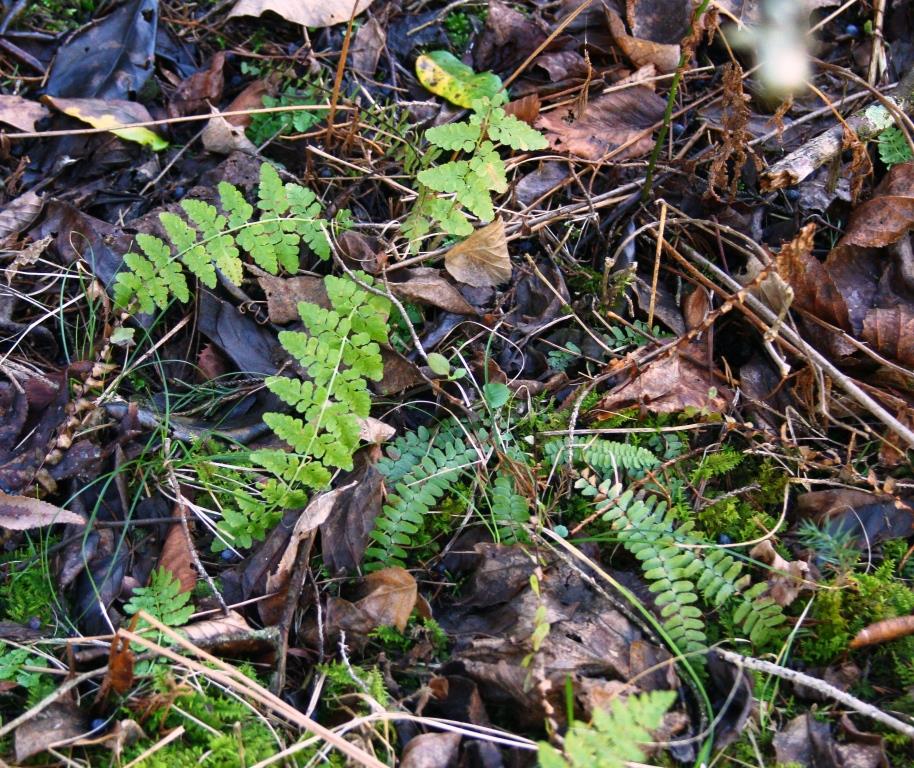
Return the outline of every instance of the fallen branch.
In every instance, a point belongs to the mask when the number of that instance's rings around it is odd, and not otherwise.
[[[795,185],[807,178],[819,168],[840,154],[844,148],[846,128],[852,129],[861,141],[866,142],[876,137],[886,128],[896,123],[892,112],[897,111],[905,115],[914,115],[914,68],[897,85],[891,96],[885,97],[886,105],[877,104],[861,109],[846,120],[837,124],[804,144],[773,165],[759,177],[762,191],[771,191]]]
[[[902,721],[818,678],[766,661],[741,655],[731,651],[717,649],[717,653],[725,660],[736,666],[771,675],[808,687],[840,703],[853,710],[913,739],[914,739],[914,726]]]

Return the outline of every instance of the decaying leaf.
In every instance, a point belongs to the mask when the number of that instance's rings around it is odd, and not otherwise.
[[[849,647],[855,649],[871,645],[889,642],[909,635],[914,634],[914,615],[908,615],[884,620],[869,625],[856,634],[852,640]]]
[[[283,324],[299,321],[300,317],[297,307],[300,301],[316,304],[326,309],[331,308],[323,278],[305,275],[287,278],[264,275],[258,279],[267,299],[268,316],[271,322]]]
[[[350,0],[239,0],[229,14],[229,18],[240,16],[260,16],[267,12],[272,12],[292,23],[308,27],[326,27],[348,21],[351,16],[360,14],[370,6],[373,0],[358,0],[354,3]]]
[[[29,100],[17,95],[0,95],[0,122],[14,127],[25,132],[34,131],[36,122],[46,117],[50,114],[46,107],[37,102]]]
[[[914,306],[902,304],[891,308],[874,308],[867,313],[864,319],[861,338],[869,343],[874,350],[889,358],[893,358],[903,365],[914,368]]]
[[[28,191],[7,204],[0,213],[0,242],[1,242],[27,228],[39,215],[44,205],[44,200],[35,191]]]
[[[611,152],[616,160],[631,158],[649,151],[655,144],[650,130],[662,117],[665,106],[665,100],[645,86],[637,85],[620,91],[614,91],[588,101],[582,114],[575,114],[573,108],[564,108],[541,114],[535,126],[544,131],[551,146],[558,151],[567,152],[589,160],[599,160]]]
[[[624,23],[618,15],[607,8],[607,17],[609,26],[616,43],[630,61],[638,68],[651,64],[661,73],[667,73],[675,71],[678,65],[680,57],[680,45],[663,43],[640,38],[627,33]]]
[[[431,305],[452,313],[467,315],[473,315],[478,314],[454,286],[445,279],[438,270],[430,268],[418,268],[410,271],[406,280],[402,282],[390,282],[390,290],[398,297],[412,302]]]
[[[474,47],[473,56],[473,64],[478,71],[490,69],[503,74],[509,74],[522,62],[546,39],[548,31],[535,13],[522,13],[507,3],[500,0],[489,0],[485,26]]]
[[[166,569],[180,584],[182,593],[192,592],[199,578],[193,564],[193,557],[188,539],[183,526],[180,522],[174,522],[170,527],[166,536],[158,562],[159,567]],[[180,508],[176,513],[181,514]]]
[[[463,241],[452,247],[445,255],[445,267],[450,274],[460,282],[476,287],[495,287],[509,280],[512,272],[503,219],[497,218],[494,222],[475,231]]]
[[[343,630],[356,639],[364,639],[371,631],[381,626],[391,626],[403,631],[411,614],[417,605],[418,591],[415,578],[403,568],[391,567],[377,571],[366,576],[359,588],[360,599],[352,602],[339,598],[331,598],[327,604],[327,626],[333,631]]]
[[[23,496],[17,496],[0,493],[0,527],[9,530],[26,530],[56,524],[64,524],[85,525],[85,521],[80,515],[34,498]]]
[[[256,147],[247,137],[243,126],[229,123],[227,119],[215,114],[207,123],[201,138],[204,146],[209,152],[228,155],[236,151],[256,154]]]
[[[854,245],[864,247],[881,247],[896,242],[914,227],[914,161],[895,165],[879,185],[871,199],[859,205],[852,213],[844,236],[840,242],[841,245]]]
[[[809,564],[802,561],[786,561],[774,548],[769,538],[765,539],[750,550],[749,556],[757,559],[770,567],[771,571],[768,578],[769,592],[770,596],[781,606],[788,606],[796,599],[801,591],[813,589],[815,585],[809,578]]]
[[[446,768],[456,763],[461,738],[461,734],[445,732],[422,734],[412,739],[404,748],[400,764],[401,768]]]
[[[25,721],[15,731],[14,738],[15,760],[20,763],[35,755],[39,754],[56,745],[63,745],[79,737],[88,731],[88,718],[74,703],[66,701],[59,701],[50,705]]]
[[[226,56],[224,50],[215,54],[206,68],[196,72],[181,82],[176,90],[175,95],[168,105],[169,116],[174,117],[208,111],[208,105],[217,106],[222,97],[224,85],[224,76],[223,72]]]
[[[625,407],[641,406],[654,413],[677,413],[689,408],[717,413],[724,411],[730,399],[729,391],[719,386],[706,370],[682,355],[673,354],[654,362],[620,387],[608,392],[593,411],[593,415],[600,419],[602,413],[608,415]]]
[[[41,100],[46,104],[63,113],[89,124],[95,128],[109,130],[121,138],[147,146],[156,152],[168,148],[167,141],[147,127],[129,127],[133,123],[151,122],[152,118],[146,108],[137,102],[118,100],[90,99],[67,99],[44,95]]]
[[[373,76],[377,68],[380,57],[386,42],[386,33],[381,23],[376,17],[372,17],[365,23],[360,26],[354,37],[350,51],[351,65],[353,71],[365,77]]]

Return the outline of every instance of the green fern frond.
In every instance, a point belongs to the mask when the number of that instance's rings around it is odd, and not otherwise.
[[[669,691],[652,691],[623,699],[614,699],[607,709],[600,708],[594,709],[592,724],[574,723],[565,735],[562,754],[548,743],[540,742],[538,755],[541,768],[622,768],[633,763],[642,764],[646,758],[644,745],[652,741],[651,733],[660,727],[664,716],[676,697],[676,693]]]
[[[467,218],[467,212],[483,222],[491,221],[495,215],[492,193],[502,194],[508,189],[507,170],[498,150],[502,148],[525,150],[544,149],[549,145],[541,133],[484,99],[473,102],[473,112],[467,121],[429,128],[424,135],[426,139],[434,148],[465,153],[466,157],[455,159],[440,165],[425,168],[416,175],[420,185],[419,198],[404,226],[404,232],[413,244],[430,231],[433,223],[449,235],[466,236],[474,230]],[[432,193],[454,196],[441,199]]]
[[[700,596],[710,607],[719,608],[732,600],[738,604],[733,618],[754,644],[766,644],[780,635],[785,618],[780,607],[764,594],[765,583],[750,587],[750,577],[743,573],[744,565],[724,548],[697,548],[708,543],[692,535],[692,522],[676,525],[676,517],[665,501],[651,494],[638,498],[619,483],[603,482],[598,484],[590,478],[580,478],[575,484],[584,496],[601,497],[598,510],[616,533],[622,546],[640,561],[644,577],[649,583],[666,632],[673,643],[683,652],[701,652],[707,644],[701,608],[697,605]]]
[[[424,525],[426,516],[467,469],[476,462],[478,455],[475,447],[467,445],[462,434],[452,435],[448,432],[441,432],[421,455],[418,449],[421,437],[402,439],[398,442],[401,449],[400,458],[388,463],[381,463],[377,466],[383,475],[387,469],[391,473],[387,478],[392,488],[370,534],[373,542],[366,551],[366,570],[374,570],[393,565],[404,567],[408,555],[406,550]]]
[[[745,457],[744,454],[726,445],[718,452],[705,454],[698,465],[690,475],[690,482],[694,484],[725,475],[740,465]]]
[[[572,462],[577,465],[586,464],[603,476],[623,471],[633,477],[640,477],[647,471],[659,466],[660,462],[652,452],[645,448],[606,439],[596,439],[581,445],[575,445],[572,450]],[[566,442],[560,438],[546,443],[544,447],[545,456],[550,466],[567,461],[568,451]]]
[[[145,234],[137,235],[136,241],[141,253],[128,253],[124,258],[125,269],[118,274],[114,289],[115,300],[119,306],[127,308],[132,305],[142,312],[150,313],[156,308],[165,309],[172,297],[184,303],[189,300],[188,277],[195,277],[208,288],[216,288],[218,270],[234,285],[240,285],[243,278],[242,250],[248,254],[259,267],[275,275],[281,267],[292,273],[298,271],[300,246],[303,241],[320,258],[329,259],[330,247],[326,230],[329,224],[321,218],[321,206],[312,190],[292,183],[283,184],[276,169],[268,163],[261,165],[257,207],[260,216],[255,220],[255,210],[236,187],[223,181],[218,187],[221,210],[202,200],[188,199],[181,202],[182,215],[165,211],[159,217],[167,240]]]
[[[181,591],[181,585],[171,572],[163,568],[157,568],[151,575],[148,586],[134,588],[131,598],[124,608],[126,613],[132,615],[142,610],[150,614],[167,626],[177,627],[186,623],[194,612],[194,606],[189,604],[191,594]]]
[[[280,343],[308,374],[306,382],[275,375],[267,379],[266,386],[301,416],[272,412],[264,415],[264,420],[278,436],[290,446],[298,459],[297,463],[273,451],[258,451],[253,454],[254,461],[271,470],[283,481],[298,481],[318,490],[327,484],[334,469],[352,469],[352,456],[359,444],[360,421],[370,414],[369,380],[379,380],[384,373],[380,345],[387,342],[387,319],[390,309],[389,300],[368,292],[349,279],[327,276],[324,281],[331,309],[303,302],[298,305],[305,332],[284,331],[279,334]],[[359,275],[360,280],[370,284],[369,276]]]
[[[880,132],[877,143],[880,158],[887,167],[910,161],[913,156],[904,134],[898,127],[892,126]]]
[[[529,499],[517,492],[515,480],[509,473],[498,473],[495,478],[492,488],[490,504],[491,513],[497,534],[497,540],[502,543],[527,542],[529,538],[523,528],[530,518]]]

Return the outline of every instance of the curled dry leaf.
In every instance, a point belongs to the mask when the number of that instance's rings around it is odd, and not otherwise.
[[[610,30],[616,43],[628,59],[638,68],[651,64],[661,73],[669,73],[675,71],[678,66],[680,55],[680,46],[676,44],[661,43],[636,37],[627,33],[623,20],[615,13],[607,8],[607,18]]]
[[[1,242],[27,228],[40,214],[44,204],[43,200],[35,191],[29,191],[11,201],[0,213],[0,242]]]
[[[445,268],[457,281],[479,288],[494,287],[506,282],[510,279],[512,272],[503,219],[499,218],[490,224],[473,232],[467,239],[453,246],[445,255]]]
[[[204,112],[208,111],[208,105],[217,106],[222,97],[224,85],[224,67],[226,54],[223,50],[214,55],[207,68],[197,72],[187,78],[179,84],[174,97],[168,105],[169,116],[174,117]]]
[[[193,557],[188,539],[183,526],[180,522],[174,522],[170,527],[166,536],[159,559],[158,565],[171,573],[175,580],[180,583],[180,593],[186,593],[192,592],[198,580],[198,576],[193,564]],[[181,515],[181,510],[177,509],[176,513]]]
[[[268,78],[253,81],[238,94],[226,108],[225,112],[236,112],[263,108],[263,98],[268,95],[272,95],[276,92],[277,84],[273,76]],[[253,115],[231,115],[225,118],[231,125],[246,127],[251,125]]]
[[[505,105],[505,112],[532,126],[540,114],[541,102],[538,93],[533,93],[512,101]]]
[[[855,649],[871,645],[889,642],[909,635],[914,634],[914,615],[908,615],[884,620],[869,625],[856,634],[852,640],[849,647]]]
[[[362,639],[379,626],[393,626],[402,632],[405,628],[409,618],[416,606],[418,598],[417,584],[413,576],[403,568],[391,567],[374,572],[365,577],[358,592],[363,596],[354,603],[340,598],[330,598],[327,605],[327,624],[331,631],[343,630],[355,640]]]
[[[358,15],[371,5],[372,0],[358,0],[354,3],[350,0],[239,0],[229,14],[229,18],[240,16],[260,16],[267,12],[272,12],[292,23],[308,27],[326,27],[348,21],[352,15]]]
[[[646,86],[637,85],[624,90],[611,92],[589,101],[580,116],[567,109],[556,110],[542,114],[537,122],[537,128],[546,132],[548,142],[556,150],[570,153],[589,160],[600,160],[612,151],[615,160],[634,157],[649,151],[654,144],[650,129],[662,118],[666,102]]]
[[[401,768],[444,768],[456,764],[461,737],[458,733],[441,732],[423,734],[411,739],[405,748],[402,755]]]
[[[855,245],[863,247],[882,247],[900,240],[914,225],[914,162],[908,162],[894,166],[876,189],[873,198],[859,205],[852,213],[840,245]]]
[[[256,155],[256,147],[247,137],[243,126],[230,124],[227,119],[215,114],[207,123],[201,138],[206,150],[218,154],[228,155],[237,151]]]
[[[0,527],[9,530],[26,530],[56,524],[64,524],[85,525],[84,519],[78,514],[58,507],[51,504],[31,497],[0,494]]]
[[[781,606],[789,606],[804,589],[813,589],[815,585],[809,578],[809,564],[802,561],[795,561],[789,562],[779,555],[769,539],[765,539],[754,547],[749,553],[750,557],[755,558],[770,567],[771,571],[768,580],[770,597]]]
[[[34,131],[36,122],[48,116],[49,112],[46,107],[41,104],[16,95],[0,95],[0,122],[14,127],[22,131]]]
[[[455,287],[442,276],[438,270],[429,268],[418,268],[410,271],[408,279],[403,282],[395,283],[390,283],[390,289],[397,297],[416,303],[427,304],[456,314],[471,315],[477,314],[476,310],[471,306]]]

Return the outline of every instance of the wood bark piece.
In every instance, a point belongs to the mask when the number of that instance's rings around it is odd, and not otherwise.
[[[783,158],[761,174],[760,180],[762,191],[770,191],[796,185],[808,177],[820,167],[839,155],[844,148],[845,124],[838,123],[829,129],[810,140]],[[868,141],[876,137],[886,128],[895,124],[894,118],[888,109],[881,104],[875,103],[857,112],[846,120],[846,125],[855,132],[861,141]],[[898,84],[889,99],[901,111],[909,115],[914,114],[914,70],[910,70]]]

